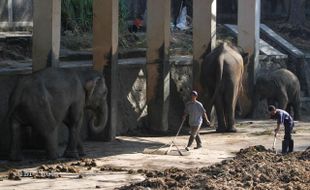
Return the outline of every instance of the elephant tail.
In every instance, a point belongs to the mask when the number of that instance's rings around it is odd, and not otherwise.
[[[224,59],[221,57],[220,56],[219,61],[216,73],[217,73],[216,80],[216,85],[215,83],[216,88],[215,89],[212,97],[210,102],[210,106],[212,107],[214,103],[215,99],[218,95],[219,94],[222,87],[223,70],[224,63]]]

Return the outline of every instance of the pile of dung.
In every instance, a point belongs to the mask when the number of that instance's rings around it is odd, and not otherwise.
[[[55,172],[72,173],[79,173],[79,169],[77,167],[68,165],[69,164],[56,164],[58,165],[54,165],[48,166],[44,165],[40,166],[38,170],[40,171],[51,172]]]
[[[302,152],[296,152],[285,155],[278,155],[262,146],[259,145],[240,150],[232,160],[225,160],[218,164],[207,167],[185,170],[173,168],[162,171],[145,171],[146,178],[144,181],[120,188],[121,189],[130,189],[134,190],[147,189],[230,189],[298,189],[302,190],[306,189],[310,189],[310,147],[306,150]]]

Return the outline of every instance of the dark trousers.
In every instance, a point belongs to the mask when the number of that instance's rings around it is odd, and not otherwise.
[[[285,129],[284,141],[285,140],[291,140],[292,138],[291,134],[294,126],[294,122],[290,123],[284,125]]]
[[[290,123],[284,124],[285,130],[284,140],[282,142],[282,153],[285,154],[289,152],[292,152],[293,151],[294,143],[292,139],[292,138],[291,134],[294,126],[294,122]]]

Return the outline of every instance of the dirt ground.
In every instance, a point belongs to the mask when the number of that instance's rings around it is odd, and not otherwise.
[[[23,162],[15,163],[2,160],[0,164],[0,189],[12,190],[17,189],[112,189],[116,188],[129,189],[217,189],[229,189],[233,187],[237,189],[247,189],[251,188],[260,189],[276,188],[283,189],[309,189],[310,177],[310,151],[304,152],[309,145],[310,131],[310,122],[296,122],[293,136],[295,143],[295,153],[283,156],[270,151],[273,141],[273,129],[276,124],[272,121],[253,121],[243,120],[238,122],[238,133],[214,133],[214,128],[202,129],[203,148],[196,150],[192,149],[188,152],[184,150],[189,135],[178,136],[175,142],[184,155],[180,157],[175,146],[168,155],[162,155],[169,149],[167,145],[152,154],[146,154],[142,152],[148,152],[171,142],[175,136],[157,137],[149,137],[137,136],[133,137],[121,136],[112,142],[85,142],[87,157],[80,160],[68,160],[62,159],[55,162],[50,162],[42,160],[36,160],[29,158]],[[283,129],[276,140],[276,150],[280,153],[283,134]]]

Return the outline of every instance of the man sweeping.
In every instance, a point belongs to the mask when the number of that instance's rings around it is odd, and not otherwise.
[[[294,126],[294,122],[291,116],[284,110],[280,109],[276,109],[275,106],[271,105],[268,106],[268,112],[269,110],[271,119],[277,120],[277,126],[275,130],[275,138],[277,134],[279,131],[281,123],[282,124],[284,125],[285,131],[284,139],[282,142],[282,153],[285,154],[293,151],[294,144],[291,134]]]
[[[208,119],[208,115],[207,117],[206,111],[203,106],[202,103],[197,100],[198,94],[196,91],[192,91],[191,94],[191,101],[187,102],[185,106],[185,109],[183,117],[183,121],[185,120],[187,115],[189,115],[190,134],[191,134],[186,148],[185,148],[188,152],[189,150],[189,148],[192,144],[195,139],[197,144],[198,145],[194,148],[197,149],[198,149],[202,147],[202,142],[199,133],[200,128],[203,121],[203,115],[208,125],[210,125],[210,121]]]

